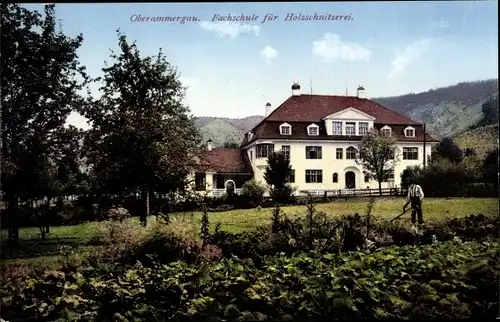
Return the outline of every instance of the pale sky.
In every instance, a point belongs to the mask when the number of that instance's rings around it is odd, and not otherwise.
[[[363,84],[369,97],[392,96],[425,91],[434,88],[453,85],[459,82],[498,78],[498,1],[445,1],[403,2],[243,3],[72,4],[57,4],[56,11],[66,34],[73,37],[83,32],[84,43],[79,52],[80,59],[94,78],[101,75],[105,60],[109,60],[109,49],[118,50],[117,28],[125,33],[130,41],[136,40],[142,55],[156,55],[161,46],[170,63],[179,70],[184,85],[189,86],[185,102],[195,116],[210,116],[235,118],[264,114],[267,101],[276,107],[290,96],[292,81],[299,81],[304,92],[316,94],[335,95],[354,94],[358,84]],[[350,20],[314,21],[284,21],[288,14],[314,14],[349,15]],[[175,22],[132,22],[138,15],[145,17],[191,16],[199,21]],[[213,21],[216,14],[223,17],[229,15],[259,16],[255,21],[235,22]],[[86,121],[80,116],[73,114],[67,121],[79,127],[86,127]],[[266,14],[278,16],[274,21],[261,22]],[[41,4],[24,5],[31,9],[41,9]],[[93,96],[99,96],[98,85],[92,88]]]

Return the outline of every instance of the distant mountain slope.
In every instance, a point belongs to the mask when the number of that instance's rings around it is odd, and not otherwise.
[[[240,143],[242,139],[244,134],[243,130],[237,127],[225,120],[215,118],[210,121],[199,128],[202,136],[205,142],[211,139],[214,147],[222,147],[226,143]]]
[[[380,104],[392,109],[397,112],[420,122],[426,123],[428,131],[438,138],[455,135],[466,130],[472,125],[480,121],[483,116],[481,108],[483,103],[487,101],[493,96],[498,94],[498,79],[492,79],[483,81],[459,83],[455,85],[431,90],[416,94],[410,94],[394,97],[388,97],[374,98],[373,100]]]
[[[245,134],[261,121],[265,117],[261,116],[250,116],[239,119],[208,117],[199,117],[195,118],[195,124],[199,129],[205,142],[211,139],[214,146],[222,147],[226,143],[235,143],[240,144]]]
[[[478,156],[484,158],[488,152],[497,147],[498,147],[497,141],[499,138],[499,124],[495,124],[477,128],[460,134],[455,137],[454,136],[454,140],[462,149],[471,148],[475,150]]]

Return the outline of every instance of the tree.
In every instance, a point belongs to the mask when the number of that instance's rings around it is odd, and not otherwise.
[[[223,147],[224,148],[238,148],[239,146],[239,144],[235,142],[224,142]]]
[[[411,180],[412,180],[421,185],[422,185],[422,179],[424,172],[424,170],[419,166],[408,166],[401,174],[401,188],[405,190],[409,188],[409,184]]]
[[[483,163],[482,167],[483,177],[486,182],[493,183],[495,188],[498,189],[498,184],[499,176],[498,178],[499,168],[499,149],[497,148],[488,153]]]
[[[281,151],[277,151],[279,152],[274,152],[268,156],[267,162],[267,166],[264,173],[264,178],[270,187],[270,193],[272,198],[277,202],[287,202],[290,197],[292,190],[288,183],[288,179],[291,173],[291,167],[290,162]]]
[[[364,168],[365,171],[378,181],[379,191],[380,195],[382,195],[381,183],[388,179],[388,171],[393,170],[395,165],[399,160],[398,150],[396,148],[396,140],[388,134],[372,129],[362,140],[359,145],[359,152],[356,156],[356,163]]]
[[[434,153],[433,159],[438,160],[443,158],[448,160],[454,163],[460,163],[464,157],[463,152],[458,145],[454,142],[452,138],[446,137],[441,140],[435,148]]]
[[[200,137],[188,108],[182,104],[185,90],[180,82],[178,73],[167,61],[161,50],[155,57],[141,57],[135,42],[130,45],[125,36],[118,31],[120,54],[111,53],[110,57],[114,62],[102,69],[104,74],[103,85],[100,89],[103,95],[98,100],[84,107],[82,113],[94,124],[85,139],[88,150],[87,157],[92,170],[99,179],[99,193],[110,192],[121,194],[125,192],[139,193],[146,207],[141,213],[141,222],[145,225],[149,211],[149,196],[152,191],[167,193],[184,190],[187,176],[195,156],[199,155],[201,144]]]
[[[2,116],[1,124],[2,132],[2,164],[1,179],[5,200],[8,204],[7,215],[7,224],[9,228],[9,241],[15,245],[19,241],[19,202],[23,195],[23,188],[20,182],[26,182],[28,170],[24,165],[28,163],[27,159],[39,160],[47,158],[47,144],[39,143],[50,141],[54,131],[63,126],[69,114],[82,101],[78,91],[83,89],[88,80],[84,66],[79,65],[77,51],[84,39],[81,34],[74,38],[68,37],[56,28],[55,8],[53,4],[45,6],[43,18],[39,12],[33,12],[14,4],[2,3],[1,10],[2,37],[1,42],[2,52],[1,59],[2,95],[1,94]],[[36,152],[32,150],[32,146],[37,146]]]

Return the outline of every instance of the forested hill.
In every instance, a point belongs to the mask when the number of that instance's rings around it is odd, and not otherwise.
[[[483,81],[471,82],[464,82],[451,86],[439,88],[416,94],[413,93],[401,96],[374,98],[373,100],[380,104],[392,109],[417,121],[426,123],[429,131],[436,137],[452,136],[465,131],[483,119],[482,105],[493,98],[498,95],[498,79],[492,79]]]

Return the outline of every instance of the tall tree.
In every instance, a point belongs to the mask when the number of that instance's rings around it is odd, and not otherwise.
[[[464,156],[463,152],[458,145],[454,142],[452,138],[444,137],[436,146],[433,155],[433,160],[438,160],[441,158],[447,159],[454,163],[459,163],[463,160]]]
[[[88,133],[86,140],[90,152],[87,156],[101,188],[114,193],[131,192],[140,193],[146,206],[141,216],[141,221],[144,225],[147,221],[149,196],[152,191],[167,193],[184,189],[186,176],[190,170],[189,166],[192,162],[193,156],[198,155],[200,144],[200,137],[188,108],[182,103],[185,91],[179,79],[179,74],[167,61],[161,50],[155,57],[141,57],[136,43],[129,44],[125,36],[118,30],[120,54],[111,53],[112,64],[102,69],[104,74],[103,85],[100,89],[102,96],[93,104],[89,104],[83,109],[83,113],[92,123],[93,127]]]
[[[267,162],[267,166],[264,173],[264,178],[269,186],[270,188],[270,194],[273,199],[278,202],[286,202],[290,197],[292,190],[288,184],[288,180],[292,170],[290,162],[281,151],[271,153],[268,157]]]
[[[377,180],[379,189],[379,194],[382,195],[382,182],[388,179],[388,172],[393,170],[395,165],[399,160],[399,152],[396,146],[396,139],[389,134],[372,129],[360,142],[356,156],[356,163],[362,166],[367,173]]]
[[[497,148],[488,153],[488,154],[483,162],[482,169],[484,181],[492,183],[498,190],[499,178],[499,149]]]
[[[69,114],[80,101],[79,91],[84,87],[87,80],[84,67],[79,64],[76,52],[83,42],[82,34],[72,38],[62,33],[56,25],[55,8],[53,4],[45,6],[44,15],[23,8],[16,4],[1,3],[1,21],[2,29],[1,46],[2,50],[1,63],[2,93],[1,97],[2,107],[2,179],[2,188],[8,207],[7,214],[10,242],[17,244],[19,236],[18,206],[22,191],[19,184],[23,179],[21,165],[28,152],[34,157],[29,148],[31,138],[36,138],[40,141],[49,141],[54,131],[63,126]],[[43,149],[47,146],[39,145],[40,158],[44,153]]]

